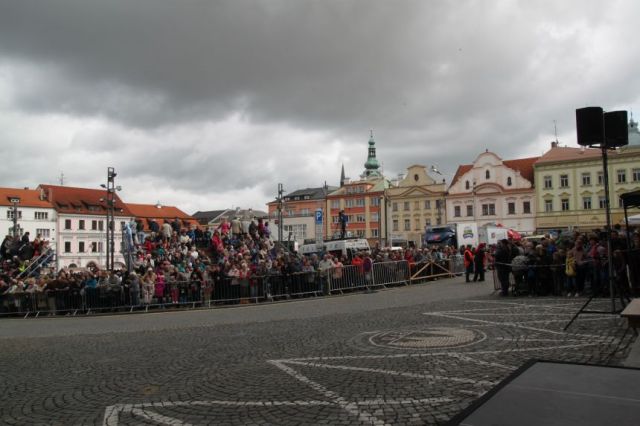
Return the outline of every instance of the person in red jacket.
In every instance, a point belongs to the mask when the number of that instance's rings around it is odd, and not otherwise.
[[[466,274],[466,282],[470,282],[470,274],[473,273],[474,267],[474,257],[471,245],[467,245],[465,250],[464,253],[464,262]]]

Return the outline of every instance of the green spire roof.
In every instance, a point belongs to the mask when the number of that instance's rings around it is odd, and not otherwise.
[[[377,178],[382,176],[379,170],[380,166],[378,161],[376,157],[376,153],[375,142],[373,135],[373,131],[371,130],[370,138],[368,143],[369,145],[368,152],[368,156],[367,160],[364,165],[365,166],[365,170],[362,176],[364,178]]]

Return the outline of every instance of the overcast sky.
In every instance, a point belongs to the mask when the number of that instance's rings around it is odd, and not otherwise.
[[[390,178],[414,164],[437,165],[449,180],[459,163],[471,163],[479,152],[489,149],[506,159],[543,154],[553,137],[556,119],[560,143],[575,146],[575,108],[594,105],[610,110],[640,107],[640,1],[487,1],[221,0],[0,0],[0,187],[33,187],[40,183],[58,183],[62,172],[67,186],[97,187],[106,180],[106,168],[113,165],[126,202],[171,204],[190,212],[235,207],[261,209],[276,196],[278,182],[288,191],[330,183],[337,186],[343,162],[347,176],[355,179],[364,170],[370,128],[374,131],[378,158]]]

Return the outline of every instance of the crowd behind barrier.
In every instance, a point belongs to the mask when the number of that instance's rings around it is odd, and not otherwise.
[[[557,239],[545,237],[536,242],[526,240],[517,242],[504,240],[489,249],[493,258],[493,270],[495,290],[503,296],[512,295],[545,296],[550,295],[557,296],[576,297],[580,296],[609,297],[609,260],[606,233],[596,231],[589,233],[575,232]],[[611,231],[612,265],[612,279],[614,292],[618,295],[637,297],[640,293],[640,236],[636,231],[624,236],[618,229]],[[470,265],[465,274],[475,273],[474,248],[465,248],[465,261]]]
[[[127,224],[127,229],[137,231],[125,233],[125,243],[131,250],[131,270],[106,271],[95,268],[63,268],[58,272],[41,270],[33,276],[19,277],[20,269],[11,255],[3,256],[3,267],[0,273],[0,315],[52,315],[159,309],[178,307],[208,307],[223,304],[241,304],[338,293],[384,286],[403,285],[436,278],[433,273],[433,265],[442,265],[449,275],[459,261],[457,251],[448,247],[394,249],[374,248],[369,252],[349,253],[323,253],[306,256],[289,252],[284,247],[274,244],[267,224],[260,220],[226,220],[212,233],[183,228],[180,221],[166,222],[149,233],[141,232],[137,223]],[[430,265],[431,269],[421,267]]]

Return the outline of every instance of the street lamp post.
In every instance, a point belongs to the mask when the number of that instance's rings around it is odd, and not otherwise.
[[[113,272],[114,266],[115,240],[115,192],[121,190],[120,186],[115,187],[115,177],[118,175],[113,167],[108,167],[107,180],[107,184],[101,184],[101,187],[106,188],[106,197],[104,200],[106,204],[106,216],[107,220],[106,233],[106,269]]]
[[[20,202],[20,197],[12,197],[11,196],[10,201],[13,205],[13,235],[14,241],[19,236],[18,229],[17,220],[18,222],[18,205]]]
[[[378,212],[378,235],[379,247],[381,248],[383,247],[382,236],[382,209],[383,203],[385,203],[384,193],[379,197]]]

